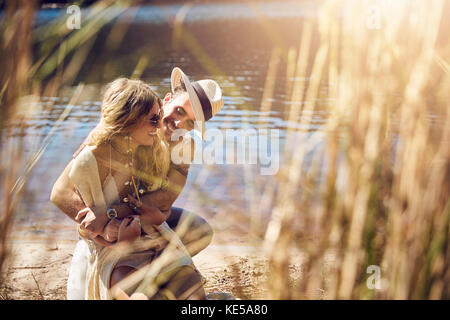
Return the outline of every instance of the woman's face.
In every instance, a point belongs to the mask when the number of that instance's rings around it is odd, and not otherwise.
[[[161,127],[162,109],[156,101],[151,112],[147,115],[141,120],[130,134],[130,135],[134,140],[139,145],[151,146],[157,138],[157,130]]]

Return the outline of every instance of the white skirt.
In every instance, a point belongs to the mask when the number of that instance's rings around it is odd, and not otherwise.
[[[70,266],[68,279],[67,284],[67,300],[85,300],[86,274],[88,265],[88,261],[90,254],[89,248],[86,242],[82,240],[79,240],[75,248],[71,262]]]
[[[98,284],[93,286],[97,289],[96,299],[110,299],[109,292],[109,285],[111,273],[116,266],[126,265],[137,269],[147,261],[151,262],[155,255],[155,251],[150,250],[146,252],[134,253],[129,254],[118,259],[107,259],[107,263],[98,265],[99,251],[95,249],[95,244],[91,249],[85,240],[79,240],[75,248],[69,271],[69,275],[67,285],[67,300],[85,300],[92,296],[92,291],[89,295],[89,279],[91,284],[90,292],[92,289],[92,281]],[[185,265],[192,265],[193,261],[181,243],[182,250],[177,250],[178,254],[175,263],[171,262],[165,265],[161,271],[165,271]],[[95,275],[96,268],[92,268],[94,264],[100,267]]]

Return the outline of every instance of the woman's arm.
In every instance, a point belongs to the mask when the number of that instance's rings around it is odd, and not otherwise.
[[[76,189],[69,177],[69,173],[72,167],[73,159],[66,167],[53,186],[50,198],[51,202],[53,203],[70,218],[76,222],[81,224],[82,228],[87,230],[97,235],[102,233],[104,227],[107,222],[106,213],[96,213],[95,208],[91,208],[87,206],[76,191]]]
[[[53,186],[50,198],[51,202],[53,203],[70,218],[76,222],[81,224],[82,228],[88,231],[93,235],[101,235],[108,220],[105,212],[97,212],[96,208],[87,206],[77,191],[75,185],[70,176],[70,173],[74,165],[74,159],[72,159],[58,178]]]
[[[89,142],[93,133],[101,127],[99,123],[96,128],[90,132],[88,136],[73,155],[73,159],[72,159],[58,178],[53,186],[50,198],[51,202],[53,203],[71,219],[78,223],[83,222],[80,226],[88,232],[92,231],[93,233],[91,238],[95,238],[95,241],[99,242],[104,245],[111,245],[100,236],[95,237],[95,234],[99,234],[103,231],[104,227],[108,220],[105,212],[95,212],[95,208],[91,208],[86,205],[77,191],[69,176],[74,160]],[[100,218],[95,225],[91,222],[96,219],[97,215]]]

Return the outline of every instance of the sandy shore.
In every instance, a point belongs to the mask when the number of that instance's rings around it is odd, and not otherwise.
[[[76,241],[44,241],[16,240],[10,243],[11,253],[9,261],[4,274],[6,280],[4,285],[0,290],[1,299],[66,299],[66,284],[69,267]],[[228,292],[241,299],[256,299],[265,297],[264,282],[267,276],[267,261],[258,248],[246,246],[245,243],[230,245],[217,244],[214,240],[211,245],[194,257],[195,264],[206,280],[204,285],[206,293],[219,292]],[[293,266],[293,271],[300,275],[300,266]]]
[[[68,239],[77,239],[77,235],[71,221],[39,227],[34,226],[34,233],[26,232],[17,227],[12,230],[10,243],[11,253],[4,274],[5,283],[0,290],[0,299],[66,299],[66,283],[73,252],[77,241]],[[206,293],[221,292],[227,292],[241,299],[259,299],[267,297],[266,282],[268,275],[268,265],[266,257],[260,243],[252,242],[249,236],[248,227],[243,223],[238,223],[226,213],[205,217],[210,224],[214,231],[214,237],[210,245],[193,258],[195,265],[206,280],[204,284]],[[294,282],[299,279],[301,274],[301,254],[295,254],[295,259],[290,267],[291,278]],[[321,298],[315,294],[310,298]]]

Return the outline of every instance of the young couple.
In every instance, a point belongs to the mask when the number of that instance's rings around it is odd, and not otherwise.
[[[171,75],[171,93],[167,93],[162,101],[149,85],[141,81],[121,78],[109,84],[103,98],[100,122],[82,144],[53,187],[51,201],[78,224],[78,231],[81,239],[76,246],[69,273],[67,299],[111,299],[120,294],[130,296],[134,293],[140,293],[151,299],[204,299],[205,295],[200,276],[190,258],[206,247],[212,239],[212,230],[205,220],[194,214],[172,206],[186,182],[189,164],[175,165],[170,158],[171,150],[178,144],[186,140],[171,141],[172,134],[178,129],[199,131],[203,138],[206,122],[223,107],[222,93],[218,84],[212,80],[202,80],[192,83],[180,68],[175,68]],[[155,281],[142,281],[143,277],[153,274]],[[180,224],[186,232],[180,232]]]

